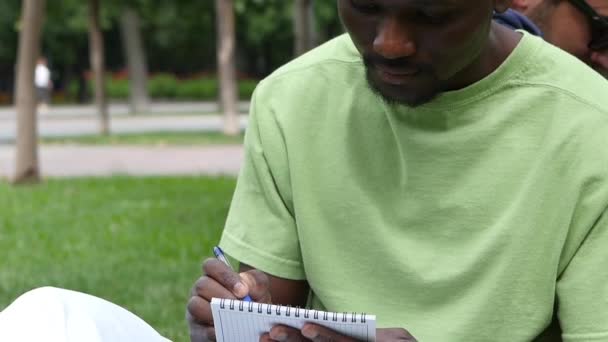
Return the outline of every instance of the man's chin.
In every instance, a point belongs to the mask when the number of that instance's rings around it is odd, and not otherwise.
[[[440,92],[428,87],[418,87],[418,89],[411,89],[406,87],[402,87],[383,84],[379,81],[375,80],[368,72],[367,76],[367,80],[369,88],[386,103],[389,105],[401,105],[409,107],[417,107],[430,102],[438,96]]]

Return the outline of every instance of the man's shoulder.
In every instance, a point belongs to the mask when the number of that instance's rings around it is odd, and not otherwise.
[[[252,102],[252,109],[255,113],[258,121],[267,119],[278,120],[285,125],[292,124],[297,125],[314,117],[318,118],[328,111],[333,112],[332,119],[340,117],[336,112],[341,111],[346,115],[345,106],[337,105],[364,101],[374,96],[367,84],[364,67],[361,56],[348,35],[341,35],[297,58],[278,69],[259,83],[255,90]]]
[[[539,50],[534,59],[528,66],[528,72],[522,73],[518,80],[527,86],[534,87],[543,88],[552,92],[562,98],[570,99],[572,102],[587,106],[592,107],[608,115],[608,80],[579,59],[572,55],[548,43],[544,43]]]
[[[269,76],[270,79],[275,78],[282,77],[291,73],[317,67],[324,64],[329,63],[338,64],[342,63],[347,64],[356,64],[361,62],[361,58],[348,34],[343,34],[317,47],[297,58],[279,68]]]
[[[298,57],[279,68],[261,82],[258,88],[266,89],[271,88],[275,91],[279,90],[294,89],[306,89],[310,90],[311,87],[319,87],[323,85],[330,89],[327,79],[338,82],[348,74],[357,73],[363,70],[362,60],[351,39],[347,34],[343,34]]]

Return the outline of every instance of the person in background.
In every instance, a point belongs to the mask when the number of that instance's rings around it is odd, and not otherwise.
[[[544,39],[553,44],[572,54],[592,67],[602,75],[608,78],[608,17],[608,0],[513,0],[512,9],[504,13],[495,13],[495,20],[514,29],[522,29],[537,35],[542,35]]]
[[[50,101],[51,92],[53,86],[51,76],[51,72],[48,66],[47,59],[43,56],[38,58],[37,64],[35,70],[35,85],[38,104],[38,113],[42,114],[47,112]]]

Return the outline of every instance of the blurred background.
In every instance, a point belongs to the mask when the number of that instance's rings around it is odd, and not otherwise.
[[[308,0],[85,0],[2,0],[0,10],[0,311],[28,289],[50,285],[77,290],[102,297],[128,308],[173,341],[189,340],[184,315],[189,289],[201,273],[201,260],[211,255],[211,247],[218,242],[242,159],[242,143],[250,97],[258,82],[281,65],[343,32],[334,1]]]
[[[148,0],[131,1],[99,0],[99,22],[106,48],[104,54],[107,73],[107,89],[109,98],[115,101],[126,100],[129,96],[128,54],[137,54],[141,60],[147,62],[149,96],[154,100],[217,100],[216,58],[217,20],[214,1],[178,0],[174,1]],[[293,57],[296,52],[296,39],[294,29],[294,0],[234,0],[233,8],[235,17],[236,57],[240,96],[247,98],[256,82]],[[47,57],[54,85],[53,104],[86,103],[91,100],[93,85],[89,54],[89,8],[87,1],[77,0],[49,1],[46,7],[40,54]],[[0,99],[0,105],[12,105],[19,28],[24,24],[20,21],[21,0],[3,0],[0,4]],[[315,16],[309,26],[311,34],[302,38],[311,40],[305,44],[318,44],[342,31],[333,1],[318,1],[307,9],[315,12],[303,14]],[[124,37],[139,36],[130,40]]]

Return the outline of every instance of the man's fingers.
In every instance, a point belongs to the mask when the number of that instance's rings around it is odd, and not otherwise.
[[[256,302],[270,303],[271,301],[269,289],[269,278],[264,272],[254,269],[248,271],[240,273],[241,278],[243,283],[249,288],[249,294]]]
[[[275,342],[275,340],[271,339],[269,333],[265,333],[260,336],[259,342]]]
[[[213,326],[213,317],[211,309],[210,302],[213,297],[230,299],[243,298],[249,294],[249,285],[254,290],[252,294],[258,294],[253,298],[269,301],[268,286],[268,281],[266,275],[258,271],[251,271],[242,279],[240,275],[233,271],[230,267],[219,260],[210,257],[203,264],[204,276],[198,279],[193,288],[187,306],[187,318],[190,329],[191,341],[196,342],[201,341],[215,341],[215,330]]]
[[[199,296],[209,301],[214,297],[219,298],[236,299],[235,295],[218,282],[208,276],[205,276],[198,279],[193,288],[192,296]]]
[[[276,325],[267,333],[263,334],[260,338],[260,342],[278,341],[279,342],[302,342],[307,341],[301,334],[298,329],[282,325]]]
[[[312,341],[317,342],[356,342],[356,340],[349,337],[347,337],[327,328],[314,324],[309,323],[304,325],[301,331],[302,335]]]
[[[379,341],[392,341],[415,342],[417,341],[408,331],[402,328],[383,328],[377,330],[377,334],[376,339]]]
[[[203,266],[203,271],[208,277],[212,278],[225,288],[232,292],[235,297],[242,298],[248,295],[249,289],[246,284],[244,284],[238,274],[225,264],[219,260],[214,258],[211,258],[204,261]]]
[[[198,342],[215,341],[216,339],[214,326],[210,325],[200,324],[192,315],[189,307],[186,313],[186,318],[189,326],[190,336],[191,342]]]
[[[213,319],[210,305],[208,301],[198,296],[194,296],[189,299],[187,306],[188,321],[193,321],[191,322],[207,325],[213,325]]]
[[[216,341],[215,329],[211,326],[197,325],[190,323],[190,338],[191,342],[199,342]]]
[[[225,298],[235,298],[233,294],[213,279],[207,276],[199,278],[192,289],[191,296],[187,304],[187,319],[189,324],[191,339],[192,342],[205,341],[215,341],[215,330],[213,326],[213,318],[210,303],[212,297]]]

